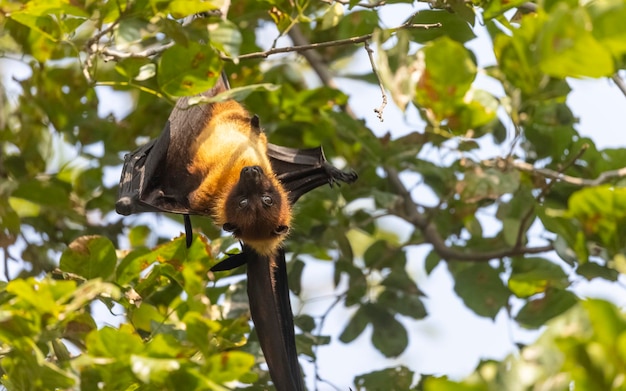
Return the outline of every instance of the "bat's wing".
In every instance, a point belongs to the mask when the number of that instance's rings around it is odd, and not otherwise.
[[[340,182],[351,183],[355,181],[358,177],[354,171],[346,172],[340,170],[328,163],[321,147],[306,149],[298,149],[268,144],[268,154],[273,170],[289,195],[289,199],[292,205],[303,195],[312,190],[325,184],[333,185]]]
[[[247,266],[247,288],[252,318],[271,377],[277,391],[304,391],[305,388],[298,360],[298,355],[295,343],[295,337],[292,310],[290,303],[284,250],[280,250],[272,257],[257,255],[252,249],[244,245],[242,254],[245,254]]]
[[[154,140],[126,155],[122,171],[116,204],[116,210],[119,214],[127,215],[145,212],[166,212],[182,214],[198,214],[190,210],[187,196],[198,187],[203,178],[191,175],[186,168],[191,158],[188,152],[191,146],[204,129],[212,114],[211,104],[189,105],[189,96],[178,100],[160,136]],[[227,78],[224,73],[213,88],[199,95],[213,97],[229,88]]]

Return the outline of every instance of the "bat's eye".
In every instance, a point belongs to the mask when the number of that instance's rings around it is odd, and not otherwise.
[[[264,195],[266,196],[262,196],[262,201],[265,205],[269,206],[273,205],[273,200],[270,196]]]
[[[248,204],[248,199],[246,198],[244,198],[239,201],[239,207],[241,208],[245,208]]]

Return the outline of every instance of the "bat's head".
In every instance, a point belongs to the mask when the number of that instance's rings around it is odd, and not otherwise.
[[[246,166],[241,171],[239,180],[226,199],[226,221],[222,227],[263,255],[264,254],[272,253],[280,244],[288,233],[291,217],[291,209],[286,193],[278,181],[272,176],[267,175],[260,166]]]

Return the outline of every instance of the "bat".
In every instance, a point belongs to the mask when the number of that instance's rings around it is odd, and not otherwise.
[[[252,116],[238,103],[232,100],[205,104],[191,105],[188,98],[180,98],[173,110],[160,136],[125,156],[115,210],[120,214],[127,215],[145,212],[170,212],[184,215],[187,246],[191,245],[192,233],[190,215],[210,216],[215,224],[230,232],[242,242],[242,251],[215,265],[211,270],[223,271],[247,264],[247,286],[251,314],[269,370],[271,379],[278,391],[297,391],[305,389],[298,361],[292,312],[287,281],[285,254],[282,244],[290,229],[293,204],[304,194],[324,184],[351,183],[358,179],[355,171],[344,172],[328,163],[321,147],[308,149],[289,148],[268,143],[257,116]],[[230,88],[223,72],[216,85],[199,96],[213,97]]]

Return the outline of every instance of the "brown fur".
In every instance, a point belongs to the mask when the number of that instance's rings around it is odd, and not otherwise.
[[[286,192],[274,174],[267,155],[267,141],[265,135],[259,129],[252,126],[250,115],[235,100],[212,104],[212,116],[190,149],[190,163],[187,168],[191,176],[204,178],[199,187],[190,194],[188,199],[191,210],[199,214],[210,214],[217,225],[231,227],[234,235],[263,255],[270,255],[279,247],[288,229],[291,219],[291,211]],[[257,182],[252,183],[250,179],[242,174],[243,168],[257,165],[262,172],[261,177]],[[268,194],[273,201],[271,206],[263,205],[262,198]],[[243,197],[248,200],[246,208],[241,208],[240,201]]]

